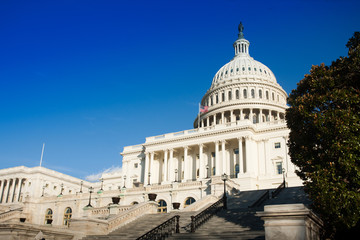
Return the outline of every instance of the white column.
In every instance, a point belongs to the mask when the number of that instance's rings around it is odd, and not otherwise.
[[[221,171],[219,153],[219,141],[216,141],[215,144],[215,174],[216,176],[220,176],[221,175]]]
[[[224,112],[221,113],[221,118],[222,124],[225,124]]]
[[[3,203],[7,203],[8,201],[8,197],[10,189],[10,180],[12,179],[8,179],[7,182],[6,191],[5,189],[4,197],[5,201],[4,199]]]
[[[243,120],[243,109],[240,109],[240,120]]]
[[[253,109],[250,109],[249,119],[252,124],[253,122]]]
[[[222,142],[222,171],[223,169],[222,173],[226,173],[228,176],[229,174],[227,167],[227,162],[228,162],[226,158],[226,154],[225,145],[226,141],[224,140],[222,140],[221,144]]]
[[[188,180],[190,175],[189,173],[189,169],[188,154],[188,146],[185,146],[184,149],[184,180]]]
[[[164,161],[163,172],[163,176],[164,176],[162,180],[162,181],[166,181],[164,182],[168,181],[168,150],[165,150],[164,153]]]
[[[3,179],[1,180],[0,195],[0,203],[4,202],[3,201],[3,197],[4,185],[5,179]]]
[[[19,180],[19,184],[17,197],[16,201],[19,202],[20,198],[21,191],[23,179],[20,178]]]
[[[246,173],[248,173],[252,172],[253,168],[252,170],[252,164],[250,158],[250,148],[251,150],[250,142],[250,138],[251,137],[247,136],[245,138],[245,145],[246,157],[245,162],[246,160]]]
[[[207,127],[209,127],[210,121],[210,117],[207,117]]]
[[[145,186],[148,185],[149,181],[148,183],[149,166],[149,154],[147,151],[145,154],[145,164],[144,168],[145,166],[144,175],[144,184]]]
[[[241,137],[239,138],[238,139],[239,155],[239,169],[240,167],[239,174],[240,174],[244,173],[244,169],[243,156],[243,152],[242,150],[243,146],[242,141],[242,137]]]
[[[231,110],[230,113],[230,122],[234,122],[233,110]]]
[[[157,179],[154,176],[154,171],[151,170],[154,170],[154,154],[155,156],[154,152],[151,152],[150,155],[150,160],[149,169],[149,173],[151,173],[151,176],[149,180],[149,184],[155,183],[153,181],[153,179]]]
[[[171,181],[175,181],[174,174],[175,174],[174,172],[175,170],[174,165],[175,167],[173,156],[173,149],[170,149],[169,152],[169,165],[168,180]]]
[[[279,111],[277,111],[277,120],[280,120],[279,113]]]
[[[13,184],[10,197],[9,202],[13,202],[14,201],[14,197],[16,184],[16,179],[17,178],[13,179]]]
[[[262,123],[263,122],[262,115],[262,109],[260,109],[259,112],[259,123]]]
[[[204,174],[206,170],[205,171],[205,166],[203,156],[203,146],[204,146],[203,144],[199,144],[199,178],[202,179],[206,177],[205,174]]]

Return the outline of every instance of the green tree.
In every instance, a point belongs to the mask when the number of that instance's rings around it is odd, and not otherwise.
[[[356,32],[346,45],[349,49],[347,57],[341,57],[328,66],[323,65],[317,66],[312,66],[310,74],[305,75],[304,79],[299,82],[296,89],[292,91],[288,99],[289,107],[286,113],[287,124],[290,130],[289,143],[289,152],[292,162],[298,167],[297,174],[304,182],[304,187],[313,203],[313,208],[323,220],[325,225],[326,237],[336,238],[339,231],[343,234],[352,230],[359,229],[360,217],[360,93],[360,33]]]

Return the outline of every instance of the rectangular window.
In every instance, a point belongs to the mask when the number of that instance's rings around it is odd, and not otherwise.
[[[138,168],[138,163],[135,163],[134,166],[134,168]]]
[[[237,148],[238,149],[234,149],[234,153],[237,154],[239,154],[239,149]]]
[[[276,165],[276,173],[278,174],[282,174],[282,162],[277,162]]]
[[[281,148],[281,143],[280,142],[276,142],[275,145],[275,149],[280,148]]]

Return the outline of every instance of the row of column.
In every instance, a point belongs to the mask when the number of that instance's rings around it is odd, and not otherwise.
[[[197,145],[199,156],[199,166],[192,167],[189,157],[189,149],[197,146],[185,146],[180,149],[169,149],[163,150],[163,164],[161,164],[162,160],[161,158],[158,167],[160,169],[154,169],[155,165],[154,164],[155,152],[145,152],[144,185],[158,183],[157,181],[153,182],[149,179],[160,179],[159,182],[168,182],[184,180],[193,180],[193,176],[198,174],[193,172],[199,170],[198,178],[203,179],[212,175],[212,170],[215,166],[215,173],[214,175],[219,176],[224,173],[230,175],[231,170],[228,166],[228,162],[229,160],[226,155],[226,140],[216,141],[213,143],[201,143]],[[250,165],[249,158],[250,151],[249,148],[248,137],[241,137],[237,139],[238,141],[238,158],[233,160],[239,165],[239,174],[244,173]],[[207,147],[206,144],[214,144],[215,146],[214,166],[213,166],[211,152],[208,152],[208,162],[205,161],[204,150]],[[183,151],[184,157],[184,165],[182,170],[182,166],[181,152],[177,158],[174,158],[174,152],[176,152]],[[154,173],[162,174],[162,177],[158,176],[153,176]],[[183,178],[182,177],[182,171],[184,171]],[[196,164],[196,159],[193,163]],[[219,150],[221,145],[221,151]],[[178,166],[175,166],[177,162]]]
[[[214,125],[218,124],[217,122],[219,122],[219,124],[225,123],[226,123],[225,119],[229,122],[235,122],[238,116],[238,120],[243,120],[245,119],[245,115],[244,111],[245,109],[239,109],[239,115],[235,115],[234,112],[236,110],[224,111],[226,112],[221,112],[221,118],[218,118],[219,113],[214,114],[201,119],[200,127],[202,127]],[[280,112],[278,111],[265,110],[269,113],[266,115],[263,115],[263,109],[259,109],[258,113],[255,113],[254,109],[250,108],[252,109],[246,109],[249,113],[249,119],[254,122],[253,118],[255,115],[256,119],[255,123],[259,123],[266,122],[274,120],[279,120],[280,118]],[[226,119],[225,114],[227,112],[229,112],[230,116],[230,120]],[[271,114],[274,113],[276,114]]]
[[[23,185],[25,179],[14,178],[12,179],[6,179],[0,180],[0,203],[5,203],[20,202],[20,198]]]

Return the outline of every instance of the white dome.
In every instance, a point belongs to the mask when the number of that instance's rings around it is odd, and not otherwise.
[[[236,56],[228,63],[221,67],[215,75],[213,79],[211,88],[213,88],[219,84],[232,83],[246,79],[251,79],[263,81],[271,83],[276,83],[276,79],[274,75],[270,69],[262,63],[255,60],[247,54],[248,55],[240,55]]]

